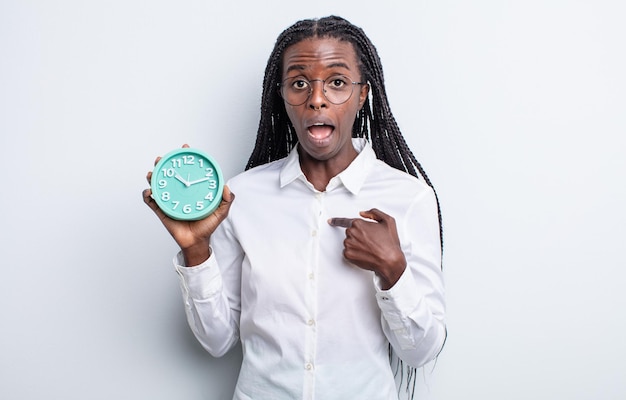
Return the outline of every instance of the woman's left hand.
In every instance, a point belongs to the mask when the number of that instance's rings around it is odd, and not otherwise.
[[[382,289],[386,290],[391,288],[398,280],[406,268],[406,259],[401,247],[394,218],[375,208],[370,210],[360,212],[360,216],[367,219],[353,218],[332,218],[327,221],[331,226],[342,227],[346,228],[344,244],[344,258],[361,268],[376,272],[382,282]]]

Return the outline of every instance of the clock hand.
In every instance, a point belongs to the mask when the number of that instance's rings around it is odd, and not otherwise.
[[[206,178],[199,179],[188,183],[190,184],[188,185],[191,185],[199,183],[210,180],[212,178],[208,177],[204,177]]]
[[[176,172],[175,178],[181,182],[187,187],[188,187],[192,184],[185,180],[177,173]]]

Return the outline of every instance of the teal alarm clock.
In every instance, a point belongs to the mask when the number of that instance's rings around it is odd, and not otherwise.
[[[182,148],[170,152],[163,156],[156,165],[153,171],[151,181],[152,196],[162,211],[171,218],[179,220],[200,220],[211,214],[219,205],[222,199],[223,188],[224,184],[223,177],[220,167],[212,157],[204,151],[193,148]]]

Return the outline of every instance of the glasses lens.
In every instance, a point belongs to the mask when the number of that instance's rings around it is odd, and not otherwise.
[[[293,106],[298,106],[303,104],[307,101],[313,90],[313,82],[319,82],[322,80],[317,80],[309,81],[302,77],[292,77],[284,80],[281,85],[280,90],[280,94],[287,103]],[[335,104],[341,104],[346,102],[352,95],[354,83],[348,78],[341,75],[337,75],[329,78],[323,81],[323,91],[324,95],[329,102]]]
[[[308,98],[311,91],[310,82],[305,79],[301,77],[292,77],[284,80],[281,85],[280,91],[281,95],[286,102],[291,105],[296,106],[300,105],[305,103]]]
[[[326,97],[331,103],[336,104],[341,104],[347,101],[351,97],[353,89],[353,84],[351,80],[344,76],[335,76],[327,79],[324,83],[324,93]]]

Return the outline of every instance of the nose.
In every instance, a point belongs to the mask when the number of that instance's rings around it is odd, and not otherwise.
[[[324,93],[324,81],[320,79],[310,80],[311,87],[310,90],[311,90],[308,102],[309,107],[313,109],[321,109],[322,107],[327,108],[327,101],[326,97]]]

